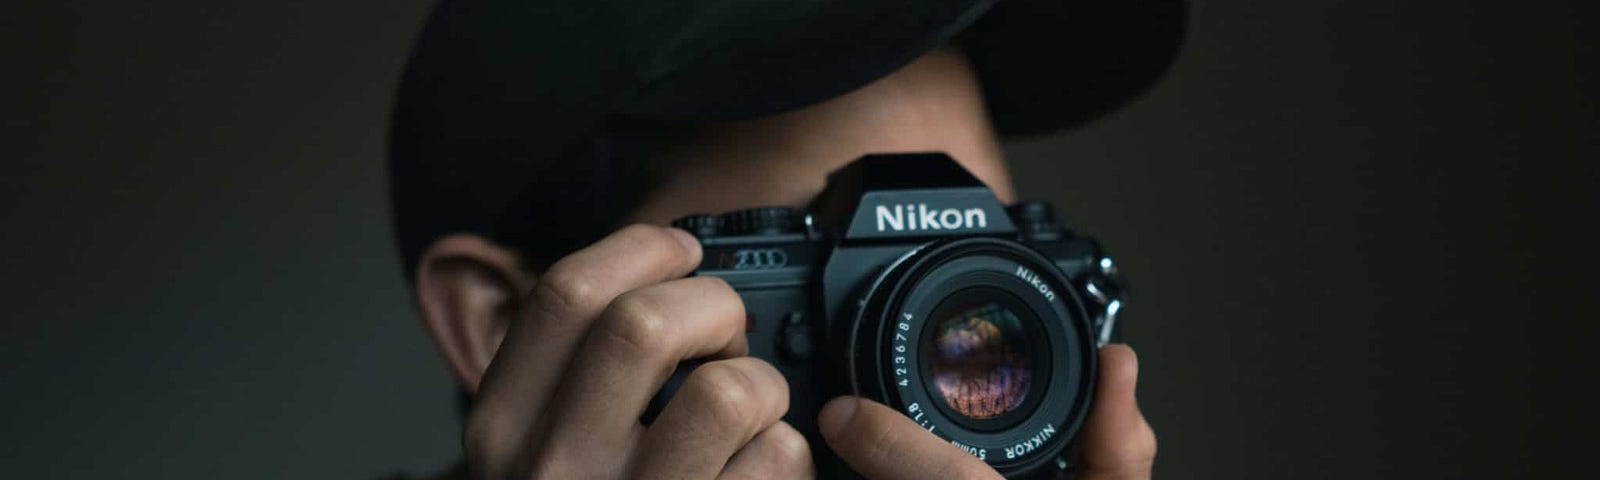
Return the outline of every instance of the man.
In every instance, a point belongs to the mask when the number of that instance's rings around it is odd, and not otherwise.
[[[455,0],[443,2],[425,29],[402,85],[392,141],[394,197],[401,248],[424,323],[472,402],[463,433],[467,464],[453,475],[475,478],[809,478],[817,474],[805,438],[779,419],[788,408],[787,383],[772,366],[746,355],[743,306],[731,288],[713,277],[684,278],[701,260],[694,237],[663,225],[680,215],[773,205],[803,206],[822,190],[827,173],[869,152],[946,151],[1008,203],[1016,199],[997,139],[1002,134],[1058,129],[1101,113],[1147,85],[1170,61],[1182,24],[1182,5],[1170,2],[1137,2],[1107,6],[995,5],[991,1],[877,2],[584,3]],[[992,469],[880,403],[842,396],[826,404],[817,421],[826,443],[858,472],[871,479],[1000,478]],[[1114,345],[1102,349],[1099,391],[1084,431],[1082,478],[1148,478],[1156,441],[1134,402],[1135,362],[1131,349]],[[638,420],[651,396],[678,362],[707,357],[650,426]],[[1063,51],[1065,63],[999,75],[1025,52]],[[1070,29],[1059,44],[1039,39],[1052,25]],[[1121,41],[1115,49],[1078,44],[1093,40]]]

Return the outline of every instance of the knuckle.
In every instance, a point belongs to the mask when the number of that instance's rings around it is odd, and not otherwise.
[[[625,226],[618,230],[615,235],[621,238],[633,239],[637,239],[641,241],[649,241],[652,239],[668,239],[663,228],[643,223],[633,223]]]
[[[611,339],[636,352],[646,354],[660,352],[669,349],[671,344],[671,331],[662,309],[654,299],[648,295],[637,292],[630,292],[617,297],[607,308],[606,319],[602,327]]]
[[[697,283],[699,287],[714,291],[719,291],[723,293],[732,294],[736,297],[737,293],[729,283],[724,279],[719,277],[707,275],[697,276],[684,278],[682,281]]]
[[[845,426],[841,440],[851,447],[861,452],[867,464],[882,464],[888,461],[901,450],[902,436],[893,428],[891,423],[883,421],[877,416],[858,412]]]
[[[1139,465],[1152,465],[1158,452],[1158,443],[1153,431],[1147,425],[1141,429],[1141,433],[1131,440],[1132,445],[1127,449],[1125,459],[1127,463]]]
[[[897,455],[901,450],[899,446],[900,442],[898,436],[886,430],[881,430],[869,436],[878,440],[865,445],[865,453],[866,463],[870,465],[883,465],[899,463],[896,459]]]
[[[1152,431],[1144,427],[1141,432],[1107,446],[1109,450],[1100,452],[1101,460],[1089,464],[1090,469],[1111,478],[1147,478],[1152,467],[1157,453],[1156,440]]]
[[[624,240],[634,247],[642,247],[649,251],[671,252],[678,255],[683,249],[682,245],[666,228],[644,224],[630,224],[617,232],[618,238]]]
[[[723,279],[715,276],[693,276],[674,281],[688,290],[692,290],[700,294],[698,298],[704,311],[727,315],[718,318],[743,319],[746,312],[743,300],[734,288]]]
[[[571,317],[580,312],[591,309],[595,305],[603,301],[600,294],[601,290],[592,275],[578,268],[558,263],[545,272],[536,285],[534,300],[540,307],[551,313],[555,320]]]
[[[812,460],[809,445],[803,435],[792,428],[774,429],[771,436],[772,444],[777,461],[783,466],[792,471],[809,471],[812,467]]]
[[[759,418],[761,389],[754,378],[743,368],[733,363],[724,361],[705,364],[691,373],[688,383],[692,389],[692,399],[708,418],[709,423],[733,430],[753,431]]]

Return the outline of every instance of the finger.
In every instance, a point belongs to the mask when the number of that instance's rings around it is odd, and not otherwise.
[[[560,420],[550,423],[540,456],[578,464],[623,467],[617,464],[616,447],[635,443],[644,429],[638,420],[647,403],[680,361],[692,358],[741,356],[746,353],[745,316],[741,300],[725,281],[712,277],[692,277],[654,285],[623,294],[611,303],[585,339],[563,380],[550,413]],[[576,475],[587,479],[597,475]]]
[[[465,426],[464,441],[469,460],[481,468],[500,464],[525,448],[524,437],[538,427],[535,423],[573,353],[596,317],[614,298],[624,292],[689,274],[699,263],[701,254],[697,241],[681,230],[634,224],[556,262],[543,272],[530,295],[527,312],[511,324],[482,382]]]
[[[815,469],[809,446],[803,435],[785,422],[779,422],[769,427],[738,450],[723,468],[716,480],[802,480],[815,478]]]
[[[819,427],[828,445],[857,472],[872,480],[906,480],[936,478],[969,479],[1001,479],[1000,475],[981,461],[920,427],[910,419],[884,405],[856,397],[840,397],[829,402],[819,415]]]
[[[764,361],[749,356],[706,363],[694,369],[657,418],[646,430],[635,460],[634,476],[640,478],[681,479],[709,479],[715,476],[738,450],[758,434],[777,423],[788,407],[788,387],[780,372]]]
[[[1138,365],[1134,351],[1125,345],[1108,345],[1100,350],[1100,378],[1093,407],[1083,435],[1083,460],[1079,476],[1084,480],[1150,479],[1156,449],[1156,441],[1153,431],[1140,412],[1135,396]]]

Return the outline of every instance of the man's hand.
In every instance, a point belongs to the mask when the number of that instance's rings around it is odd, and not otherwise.
[[[804,436],[778,419],[788,410],[788,384],[770,364],[746,356],[745,313],[739,296],[722,280],[710,277],[682,278],[700,264],[701,250],[694,238],[681,230],[633,225],[559,261],[543,273],[524,304],[530,311],[512,324],[486,372],[465,426],[464,441],[470,474],[478,479],[603,479],[640,477],[657,479],[809,478],[815,474]],[[681,360],[713,358],[694,370],[650,427],[638,421],[649,400]]]
[[[839,397],[825,406],[819,417],[821,431],[830,447],[857,471],[874,480],[905,480],[939,478],[962,479],[1001,479],[1000,475],[981,461],[921,428],[908,418],[884,405],[855,397]],[[1137,376],[1137,361],[1133,351],[1125,345],[1111,345],[1100,349],[1100,382],[1092,410],[1079,441],[1083,443],[1083,461],[1078,478],[1082,480],[1121,480],[1150,478],[1156,447],[1155,435],[1140,412],[1134,395]]]

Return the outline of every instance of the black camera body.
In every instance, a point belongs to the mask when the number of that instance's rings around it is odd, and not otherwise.
[[[1089,408],[1095,381],[1097,346],[1120,339],[1116,318],[1124,289],[1113,265],[1096,242],[1056,225],[1049,205],[1035,203],[1004,207],[984,185],[943,153],[868,155],[830,176],[828,188],[805,213],[789,208],[758,208],[717,215],[692,215],[673,222],[701,239],[705,259],[695,274],[722,277],[741,295],[745,306],[751,355],[771,361],[790,382],[791,408],[785,419],[810,438],[822,474],[847,474],[827,452],[814,424],[819,407],[836,395],[855,394],[883,402],[1013,479],[1071,469],[1073,440]]]

